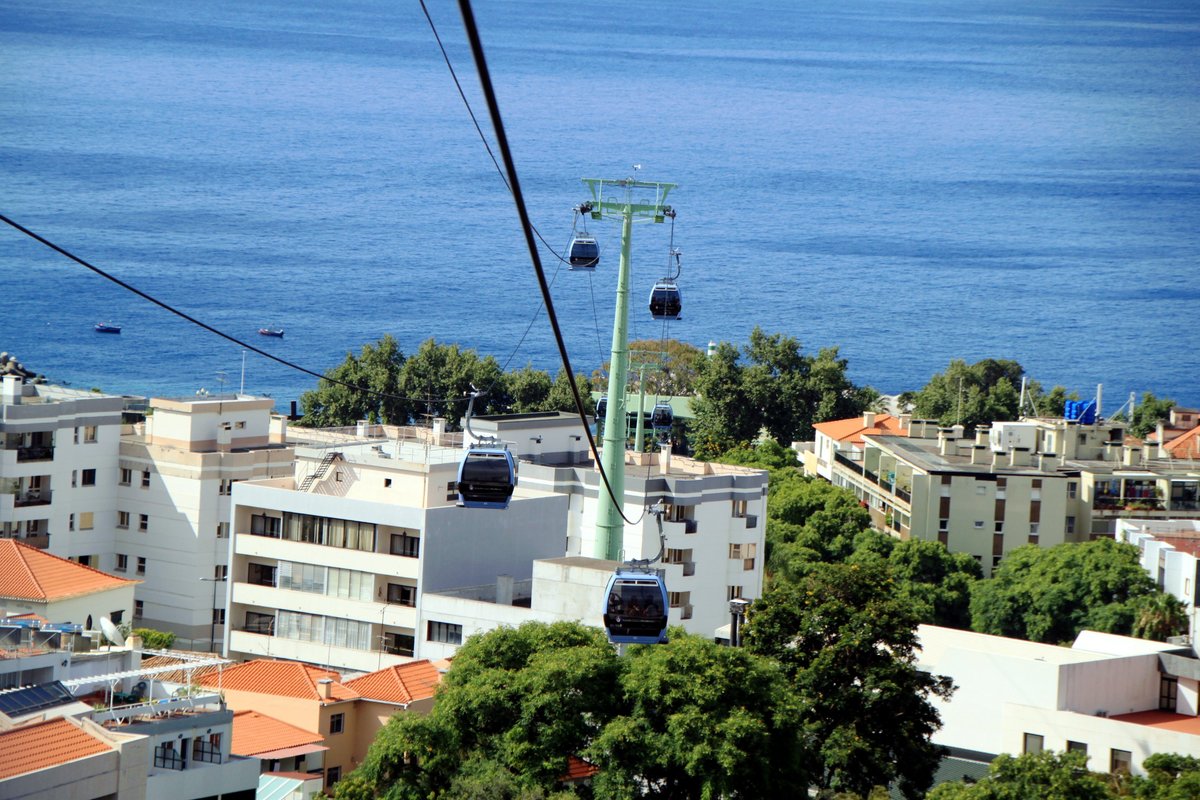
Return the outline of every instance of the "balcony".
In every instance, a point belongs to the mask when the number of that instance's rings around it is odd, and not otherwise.
[[[29,447],[22,447],[17,449],[17,462],[23,462],[44,461],[53,460],[55,447],[51,446],[31,446]]]
[[[835,462],[861,475],[865,472],[861,463],[856,462],[839,452],[836,452],[834,456]]]
[[[17,494],[14,499],[14,507],[18,508],[51,504],[52,491],[48,490],[36,490],[36,489]]]
[[[682,575],[685,577],[695,576],[695,562],[693,561],[682,562]]]
[[[185,762],[181,752],[159,746],[154,749],[154,767],[162,769],[184,770]]]

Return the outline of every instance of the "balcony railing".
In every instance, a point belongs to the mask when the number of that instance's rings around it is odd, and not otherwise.
[[[20,507],[46,505],[50,505],[52,494],[50,490],[31,490],[21,494],[17,494],[14,499],[14,507]]]
[[[248,633],[264,635],[274,635],[274,617],[269,620],[249,623],[244,624],[239,630]]]
[[[154,753],[154,767],[159,768],[175,770],[184,770],[185,762],[181,753],[174,750],[175,749],[168,750],[161,747],[156,747]]]
[[[192,756],[193,761],[218,764],[222,763],[222,753],[219,745],[200,739],[194,740]]]
[[[23,462],[52,460],[54,456],[54,446],[32,446],[17,448],[17,462]]]
[[[859,474],[863,474],[863,467],[861,464],[854,461],[837,451],[834,456],[836,462]]]

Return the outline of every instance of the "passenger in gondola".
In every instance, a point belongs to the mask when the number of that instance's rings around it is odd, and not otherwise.
[[[627,609],[627,616],[637,618],[642,616],[642,608],[636,597],[631,599]]]
[[[608,613],[611,615],[618,615],[623,613],[623,606],[620,595],[614,592],[615,593],[610,593],[608,601]]]

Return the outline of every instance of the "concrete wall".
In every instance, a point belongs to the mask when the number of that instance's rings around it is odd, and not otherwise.
[[[1157,655],[1138,655],[1112,658],[1098,661],[1063,665],[1060,680],[1059,698],[1056,708],[1091,715],[1101,711],[1114,715],[1158,708],[1160,681]]]

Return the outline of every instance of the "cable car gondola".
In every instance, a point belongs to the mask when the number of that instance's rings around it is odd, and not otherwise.
[[[673,411],[672,406],[668,403],[657,403],[654,408],[651,415],[651,427],[657,431],[665,431],[671,429],[673,422]]]
[[[486,445],[471,448],[460,464],[457,483],[458,497],[457,506],[470,508],[507,509],[517,482],[517,466],[512,454],[502,446]]]
[[[602,396],[597,402],[595,408],[595,418],[598,420],[604,419],[606,414],[607,404],[607,397]]]
[[[657,320],[676,320],[681,319],[682,300],[680,290],[674,280],[663,279],[657,282],[652,289],[649,300],[649,309],[653,318]]]
[[[570,244],[568,254],[569,269],[574,270],[593,270],[600,261],[600,252],[596,239],[585,231],[580,231],[573,238]]]
[[[668,598],[664,581],[655,573],[621,568],[609,578],[606,594],[607,599],[603,620],[610,642],[617,644],[659,644],[667,642],[667,620]]]

